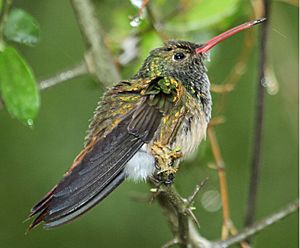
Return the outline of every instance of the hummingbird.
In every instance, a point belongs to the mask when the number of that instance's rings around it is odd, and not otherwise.
[[[46,229],[57,227],[73,220],[93,207],[107,196],[127,178],[137,181],[144,181],[152,179],[167,185],[172,183],[180,162],[195,150],[206,135],[206,130],[211,117],[212,105],[212,99],[210,91],[210,83],[204,63],[209,50],[223,40],[241,31],[263,22],[266,18],[262,18],[239,25],[211,39],[203,44],[173,40],[167,42],[161,47],[152,50],[137,73],[131,79],[119,82],[106,92],[99,102],[90,125],[83,150],[79,154],[60,182],[55,186],[31,209],[30,217],[36,216],[28,229],[32,229],[43,221]]]

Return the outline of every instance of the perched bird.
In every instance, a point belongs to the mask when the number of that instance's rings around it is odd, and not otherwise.
[[[172,183],[174,175],[177,171],[180,160],[195,150],[205,136],[207,126],[211,116],[212,101],[210,91],[210,84],[204,63],[208,51],[221,41],[240,31],[261,23],[265,19],[260,19],[242,24],[223,33],[200,45],[185,41],[169,41],[162,47],[152,50],[139,71],[129,80],[120,82],[109,89],[100,101],[90,125],[84,148],[74,161],[71,167],[65,174],[62,180],[39,202],[32,208],[30,216],[38,215],[30,226],[30,230],[44,220],[44,228],[52,228],[70,221],[84,213],[102,200],[127,178],[137,181],[152,178],[166,184]]]

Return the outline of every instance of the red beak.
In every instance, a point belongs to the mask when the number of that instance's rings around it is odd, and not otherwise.
[[[267,18],[263,18],[247,22],[231,29],[226,31],[223,33],[217,36],[216,36],[208,41],[200,47],[196,49],[196,53],[204,53],[208,51],[220,42],[225,39],[241,31],[252,27],[265,21],[266,19]]]

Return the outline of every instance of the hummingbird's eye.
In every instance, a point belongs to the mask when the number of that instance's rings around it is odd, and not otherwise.
[[[184,53],[180,52],[179,52],[175,54],[174,54],[173,58],[175,61],[179,61],[184,59],[186,57]]]

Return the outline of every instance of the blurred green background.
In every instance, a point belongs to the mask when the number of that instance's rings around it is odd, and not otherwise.
[[[26,228],[29,222],[23,223],[27,216],[32,205],[38,200],[59,180],[81,148],[89,120],[103,91],[99,85],[89,76],[83,76],[48,89],[41,92],[41,107],[33,130],[11,118],[5,109],[0,109],[0,193],[1,197],[0,224],[0,248],[32,247],[63,247],[68,248],[91,247],[159,247],[173,237],[161,211],[156,203],[150,204],[135,201],[133,196],[147,196],[149,191],[148,185],[141,183],[126,182],[94,209],[76,221],[51,231],[46,231],[40,227],[25,235]],[[285,1],[272,1],[272,10],[268,46],[268,63],[271,70],[269,81],[271,94],[267,94],[266,99],[262,167],[259,188],[257,212],[257,220],[275,211],[297,197],[298,193],[298,82],[299,26],[298,7]],[[237,83],[235,90],[227,94],[224,109],[221,114],[226,119],[225,123],[216,127],[216,131],[226,165],[228,179],[230,204],[233,221],[239,229],[243,226],[249,179],[249,165],[253,132],[253,120],[257,81],[257,27],[254,33],[254,50],[247,59],[246,70]],[[41,42],[35,47],[25,47],[10,43],[17,48],[31,66],[38,79],[43,79],[81,61],[84,53],[84,45],[70,1],[34,1],[14,1],[15,7],[24,9],[36,18],[41,28]],[[251,6],[247,0],[213,1],[193,1],[192,6],[164,22],[164,31],[172,38],[178,38],[201,42],[230,27],[250,19]],[[216,171],[207,166],[214,161],[207,140],[201,146],[197,155],[183,164],[176,178],[176,186],[182,195],[188,195],[200,180],[209,175],[209,182],[194,204],[198,208],[195,212],[201,224],[200,232],[209,239],[220,239],[222,220],[219,198],[218,179]],[[147,20],[143,20],[139,27],[131,27],[128,16],[135,16],[138,10],[130,1],[96,1],[99,17],[107,34],[107,41],[116,55],[121,53],[120,42],[134,33],[147,27]],[[222,83],[238,59],[244,45],[245,31],[225,41],[215,49],[211,56],[211,62],[207,64],[211,82],[215,84]],[[298,215],[293,215],[263,231],[254,240],[255,247],[290,248],[298,248]],[[142,34],[138,45],[139,57],[125,66],[121,71],[125,79],[133,75],[149,51],[162,43],[158,35],[153,31]],[[180,1],[152,0],[151,5],[156,16],[164,16],[171,12]],[[220,95],[214,93],[214,116],[220,115],[216,110],[220,103]]]

